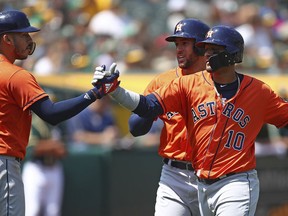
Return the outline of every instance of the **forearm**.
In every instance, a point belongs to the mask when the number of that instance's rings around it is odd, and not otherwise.
[[[119,86],[114,92],[110,93],[110,96],[123,107],[137,114],[142,117],[146,118],[150,118],[154,119],[155,118],[159,115],[163,114],[163,109],[156,97],[152,94],[145,96],[139,94],[126,89],[122,88]]]
[[[139,103],[140,99],[140,95],[136,93],[125,89],[119,86],[118,86],[116,90],[109,94],[109,96],[110,96],[122,106],[127,109],[131,111],[135,110]]]
[[[154,118],[145,118],[141,117],[136,114],[132,114],[129,119],[129,130],[131,134],[135,137],[140,136],[147,134],[150,130],[153,124],[154,120]]]
[[[50,124],[55,125],[74,116],[80,112],[96,100],[96,98],[93,94],[92,92],[87,92],[87,93],[74,98],[54,103],[48,98],[46,98],[43,100],[38,101],[31,105],[31,110],[36,114],[42,119]]]

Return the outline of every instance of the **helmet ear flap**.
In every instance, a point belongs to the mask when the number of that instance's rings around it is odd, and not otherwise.
[[[243,50],[240,50],[240,51],[234,54],[234,59],[235,63],[241,63],[243,58]]]
[[[235,59],[235,55],[237,54],[231,54],[225,50],[225,51],[219,53],[214,55],[209,58],[209,62],[213,72],[223,67],[229,66],[230,65],[234,65],[236,63]]]

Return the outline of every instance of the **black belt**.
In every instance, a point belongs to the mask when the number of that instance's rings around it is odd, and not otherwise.
[[[183,170],[187,170],[194,171],[194,167],[193,169],[192,164],[184,161],[183,162],[179,161],[172,160],[167,158],[164,158],[163,161],[164,163],[173,167],[178,168]]]
[[[227,174],[222,176],[218,178],[212,179],[205,179],[197,177],[199,182],[200,182],[210,185],[216,182],[225,178],[233,175],[237,173],[229,173]]]
[[[16,161],[21,162],[22,160],[22,158],[18,157],[11,156],[5,155],[1,155],[0,153],[0,156],[4,156],[2,157],[5,158],[9,159],[7,158],[12,159],[14,158]]]
[[[15,157],[15,160],[19,162],[23,161],[22,160],[21,158],[17,157]]]

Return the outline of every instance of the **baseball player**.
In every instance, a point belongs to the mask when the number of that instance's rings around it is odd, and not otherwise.
[[[109,84],[109,77],[106,84],[102,86],[98,85],[82,95],[71,99],[55,103],[50,100],[47,93],[41,88],[32,74],[26,70],[13,64],[16,59],[23,60],[32,55],[36,45],[29,34],[31,32],[36,32],[41,30],[30,25],[28,18],[23,12],[15,10],[9,10],[0,12],[0,87],[0,182],[0,215],[19,216],[24,216],[25,212],[25,204],[23,184],[21,177],[20,162],[25,156],[31,125],[31,112],[33,112],[48,123],[54,125],[71,117],[77,114],[97,99],[99,99],[119,84],[113,83]],[[116,79],[115,75],[110,78]]]
[[[160,216],[178,216],[192,216],[200,215],[197,192],[197,186],[196,177],[191,162],[192,151],[191,146],[187,141],[187,136],[185,122],[179,112],[167,112],[159,117],[163,121],[164,125],[161,132],[160,139],[160,145],[158,149],[159,155],[163,157],[163,164],[156,200],[155,211],[155,215]],[[203,49],[195,48],[195,43],[203,40],[210,27],[197,19],[190,18],[182,20],[176,24],[173,35],[166,38],[167,42],[175,42],[178,67],[158,75],[150,82],[143,94],[149,94],[178,77],[194,73],[205,69],[205,61]],[[154,120],[153,118],[142,118],[135,114],[132,114],[129,120],[130,133],[135,136],[145,135],[150,130]],[[177,137],[173,135],[177,133]]]
[[[185,121],[189,141],[192,146],[192,164],[196,172],[198,185],[198,195],[201,215],[206,216],[216,215],[221,216],[251,216],[255,215],[259,194],[259,182],[256,169],[255,148],[255,140],[264,123],[272,124],[279,128],[288,126],[288,103],[276,94],[268,85],[257,79],[236,71],[235,65],[242,62],[244,46],[244,42],[241,34],[231,27],[219,25],[210,29],[204,41],[196,43],[196,47],[201,47],[205,48],[206,70],[191,75],[183,76],[174,80],[169,84],[146,96],[118,87],[110,95],[123,106],[141,116],[154,118],[168,111],[179,112]],[[105,75],[105,71],[98,70],[93,74],[99,79]]]

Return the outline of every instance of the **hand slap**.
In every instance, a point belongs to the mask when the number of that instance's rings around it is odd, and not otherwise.
[[[118,64],[114,63],[110,66],[109,71],[105,71],[105,66],[97,67],[95,69],[94,76],[92,82],[93,85],[95,86],[94,91],[96,94],[98,99],[99,99],[108,94],[112,92],[119,86],[120,82],[119,80],[118,82],[119,72],[120,71],[116,70],[117,65]],[[96,82],[94,81],[97,80]]]
[[[108,71],[104,70],[106,69],[106,66],[105,65],[99,66],[96,67],[95,70],[93,78],[91,82],[92,85],[95,86],[97,85],[97,81],[102,79],[106,76],[110,76],[117,72],[116,67],[117,67],[117,63],[113,62],[115,63],[112,63]],[[119,70],[118,73],[119,75]]]

